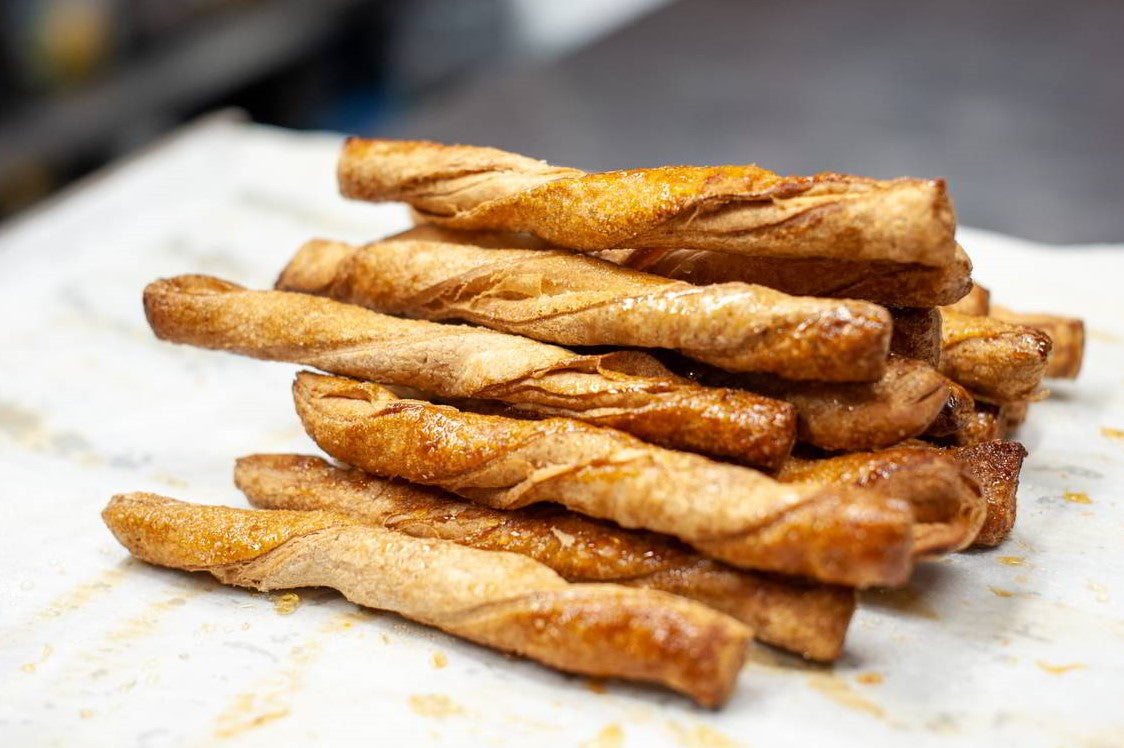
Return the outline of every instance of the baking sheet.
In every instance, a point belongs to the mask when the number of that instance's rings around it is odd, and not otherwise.
[[[922,565],[906,590],[864,596],[842,661],[832,668],[808,666],[766,649],[755,649],[732,701],[720,712],[705,711],[660,690],[566,676],[467,644],[388,614],[364,611],[327,591],[300,591],[298,599],[224,588],[208,577],[153,568],[131,560],[100,522],[99,511],[115,491],[147,490],[200,502],[244,505],[230,478],[234,457],[257,451],[315,451],[293,415],[288,388],[295,368],[157,342],[143,320],[140,291],[154,277],[199,271],[266,288],[300,242],[315,235],[354,241],[376,238],[409,225],[404,208],[347,203],[336,196],[333,175],[338,136],[293,134],[218,118],[199,125],[0,232],[0,517],[0,744],[164,745],[316,743],[558,745],[829,745],[1124,745],[1124,328],[1124,247],[1046,247],[965,228],[959,232],[981,279],[1009,307],[1081,314],[1091,329],[1085,372],[1077,383],[1054,384],[1054,398],[1035,406],[1020,436],[1032,452],[1023,472],[1018,525],[1003,548]]]

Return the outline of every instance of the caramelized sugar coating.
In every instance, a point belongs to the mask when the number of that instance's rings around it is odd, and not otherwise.
[[[274,291],[250,291],[238,285],[207,276],[182,276],[150,283],[144,294],[145,311],[153,331],[162,339],[261,358],[307,364],[331,372],[412,388],[443,397],[497,400],[535,416],[566,416],[621,429],[658,444],[719,455],[766,468],[775,467],[788,455],[795,437],[795,414],[791,405],[743,391],[706,388],[674,375],[652,358],[636,351],[583,356],[545,343],[474,327],[393,318],[356,306],[305,294]]]
[[[731,283],[701,287],[625,269],[604,261],[562,250],[498,249],[456,243],[394,238],[360,247],[321,240],[307,242],[280,274],[278,289],[319,294],[381,312],[437,321],[464,321],[497,330],[566,345],[605,345],[668,348],[731,371],[762,371],[794,379],[837,381],[870,381],[882,375],[892,328],[886,310],[867,302],[794,297],[760,286]],[[933,339],[939,353],[939,328]]]
[[[850,586],[893,585],[904,583],[910,569],[912,514],[906,502],[845,486],[783,485],[754,470],[648,445],[624,433],[565,419],[527,421],[465,412],[423,401],[399,399],[382,386],[301,372],[294,385],[294,401],[306,431],[329,455],[373,474],[441,487],[472,501],[500,509],[517,509],[544,501],[555,502],[589,516],[611,520],[627,528],[641,528],[674,535],[706,555],[737,566],[792,574]]]
[[[589,174],[494,149],[416,141],[350,139],[345,143],[338,165],[338,180],[343,196],[373,201],[406,201],[423,220],[454,229],[526,232],[559,246],[585,251],[625,248],[684,248],[773,257],[821,257],[852,260],[884,260],[941,267],[955,262],[954,215],[943,180],[902,179],[885,181],[835,174],[785,177],[755,166],[669,167]]]
[[[152,494],[137,493],[115,496],[103,512],[103,520],[127,550],[151,563],[183,569],[208,571],[224,583],[263,591],[315,586],[332,587],[357,604],[393,612],[500,651],[513,652],[564,671],[655,682],[689,696],[705,706],[719,706],[730,697],[744,658],[750,630],[737,620],[692,600],[654,590],[607,584],[570,584],[545,566],[522,555],[482,551],[442,540],[417,538],[364,524],[341,514],[327,512],[248,510],[187,504]]]
[[[623,528],[550,505],[536,505],[509,512],[471,503],[439,489],[375,477],[357,469],[334,466],[317,457],[294,455],[253,455],[237,460],[234,480],[255,507],[274,509],[332,510],[369,524],[420,537],[440,538],[484,550],[514,552],[531,557],[573,582],[611,582],[662,590],[694,599],[744,621],[754,632],[755,638],[814,660],[829,661],[838,658],[856,601],[852,588],[811,583],[735,568],[704,558],[668,536]]]

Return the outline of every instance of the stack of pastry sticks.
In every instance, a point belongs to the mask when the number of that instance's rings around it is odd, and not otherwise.
[[[387,609],[480,643],[573,672],[657,682],[713,706],[729,697],[750,637],[822,662],[839,656],[859,588],[905,585],[915,564],[976,545],[997,545],[1011,529],[1023,446],[1006,439],[1022,420],[1046,376],[1076,377],[1083,344],[1081,321],[992,308],[955,239],[953,212],[942,181],[883,181],[832,174],[786,178],[755,167],[675,167],[591,174],[488,148],[352,139],[338,163],[341,191],[350,198],[409,203],[420,224],[411,231],[363,246],[316,239],[299,248],[272,290],[254,291],[214,277],[184,276],[153,282],[143,292],[148,321],[160,339],[316,367],[297,376],[292,390],[297,413],[309,435],[336,463],[302,455],[254,455],[238,459],[234,479],[255,509],[196,506],[144,493],[117,496],[103,514],[110,528],[132,553],[152,563],[210,572],[227,583],[264,590],[315,585],[333,586],[356,603]]]

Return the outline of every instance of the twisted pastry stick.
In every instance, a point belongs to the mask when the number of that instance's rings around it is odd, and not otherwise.
[[[1022,313],[998,306],[991,306],[990,317],[1008,324],[1032,328],[1044,333],[1050,340],[1052,345],[1047,359],[1045,376],[1052,378],[1075,379],[1081,371],[1085,344],[1085,332],[1083,319],[1040,313]]]
[[[1017,492],[1022,464],[1027,454],[1025,447],[1018,442],[993,440],[970,446],[949,448],[945,452],[962,463],[967,473],[979,484],[987,505],[987,517],[975,540],[976,546],[993,547],[999,545],[1009,534],[1015,523],[1017,507]]]
[[[152,494],[137,493],[114,496],[102,514],[105,524],[131,553],[146,562],[193,571],[207,571],[226,584],[262,590],[317,586],[333,587],[354,603],[393,612],[500,651],[514,652],[564,671],[656,682],[689,696],[705,706],[720,706],[731,693],[744,658],[749,629],[736,620],[691,600],[652,590],[601,584],[571,585],[548,568],[524,556],[475,550],[440,540],[416,538],[364,525],[338,513],[247,510],[188,504]]]
[[[853,586],[902,584],[909,574],[912,514],[907,503],[844,486],[784,486],[755,471],[649,445],[620,432],[565,419],[527,421],[470,413],[418,400],[400,400],[382,386],[301,372],[294,383],[294,401],[307,433],[331,456],[371,473],[441,487],[477,503],[500,509],[515,509],[548,500],[589,516],[611,520],[627,528],[641,528],[674,535],[708,556],[739,566],[792,574]]]
[[[386,313],[432,320],[460,320],[545,341],[571,345],[615,345],[670,348],[731,371],[763,371],[793,379],[856,381],[877,379],[884,370],[891,325],[886,310],[865,302],[796,298],[762,287],[738,283],[699,287],[621,268],[603,261],[559,250],[493,249],[443,242],[400,240],[375,243],[361,248],[320,240],[306,243],[279,276],[278,289],[319,294]]]
[[[685,249],[624,249],[599,252],[596,256],[626,267],[700,285],[737,281],[762,285],[795,295],[862,299],[893,307],[930,307],[953,303],[965,295],[971,286],[971,262],[961,247],[956,246],[950,263],[937,267],[912,263],[842,259],[754,257],[713,251]]]
[[[1052,342],[1045,334],[1033,328],[1013,325],[988,317],[972,316],[942,309],[942,350],[940,370],[950,378],[967,388],[976,399],[1002,404],[1008,402],[1025,400],[1036,391],[1045,373]]]
[[[990,291],[976,283],[969,294],[954,304],[946,306],[944,310],[972,316],[988,316],[1008,324],[1033,328],[1042,332],[1050,338],[1052,345],[1047,360],[1045,377],[1075,379],[1082,368],[1085,340],[1085,333],[1083,319],[1043,313],[1022,313],[998,306],[992,306],[990,302]]]
[[[882,379],[872,383],[835,383],[795,382],[760,375],[732,374],[691,364],[683,368],[673,365],[688,376],[710,386],[739,387],[789,402],[795,407],[797,415],[797,437],[800,441],[822,449],[847,451],[881,449],[926,432],[945,408],[950,396],[949,380],[924,363],[891,355]]]
[[[438,489],[381,479],[354,469],[334,467],[320,458],[295,455],[253,455],[237,460],[234,481],[253,505],[259,508],[336,511],[369,524],[420,537],[440,538],[483,550],[516,552],[537,560],[572,582],[611,582],[660,590],[692,598],[741,620],[753,630],[755,638],[815,660],[828,661],[838,658],[855,604],[854,590],[845,587],[810,584],[733,568],[699,556],[666,536],[624,529],[555,507],[541,506],[505,511],[469,503]]]
[[[973,543],[988,517],[987,503],[969,472],[957,460],[934,451],[900,447],[873,452],[848,454],[830,458],[810,459],[790,457],[775,476],[781,482],[843,483],[877,491],[910,501],[917,524],[914,536],[914,555],[923,556],[962,550]]]
[[[1022,464],[1028,452],[1023,445],[1017,442],[993,439],[969,445],[939,448],[925,442],[909,441],[901,446],[942,454],[955,460],[961,465],[965,473],[977,484],[986,503],[986,518],[973,544],[978,547],[992,547],[1000,544],[1010,532],[1015,522],[1017,506],[1017,492]]]
[[[410,387],[448,397],[498,400],[535,415],[562,415],[619,428],[656,443],[730,457],[762,467],[775,467],[790,451],[796,429],[792,406],[745,392],[704,388],[673,375],[652,358],[637,352],[582,356],[561,348],[518,337],[475,328],[393,318],[355,306],[309,295],[274,291],[248,291],[240,286],[207,276],[182,276],[151,283],[144,291],[145,310],[152,329],[161,339],[235,352],[258,358],[298,362],[336,373]]]
[[[822,257],[856,260],[887,260],[939,266],[954,262],[954,215],[942,180],[903,179],[886,181],[826,173],[810,177],[783,177],[755,166],[673,167],[589,174],[493,149],[418,141],[367,140],[352,138],[345,143],[338,166],[339,185],[343,196],[374,201],[405,201],[426,221],[455,229],[525,231],[554,244],[583,251],[643,247],[689,248],[778,257]]]

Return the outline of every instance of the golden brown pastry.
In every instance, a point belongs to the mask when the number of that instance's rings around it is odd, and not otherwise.
[[[986,518],[974,542],[976,546],[989,547],[998,545],[1007,537],[1015,522],[1017,502],[1016,497],[1022,463],[1027,454],[1026,448],[1018,442],[993,439],[965,446],[935,447],[927,442],[912,440],[902,444],[901,448],[912,448],[946,455],[960,463],[964,471],[977,485],[986,503]]]
[[[866,302],[792,297],[764,287],[733,283],[701,287],[657,277],[563,250],[493,249],[454,243],[412,240],[391,240],[358,247],[316,239],[305,244],[280,275],[277,289],[318,294],[386,313],[437,321],[463,321],[544,341],[570,345],[607,345],[669,348],[730,371],[763,371],[792,379],[836,381],[870,381],[882,375],[891,331],[890,317],[883,308]],[[939,328],[933,341],[939,352]]]
[[[254,291],[208,276],[182,276],[150,283],[144,294],[145,311],[153,331],[163,339],[268,359],[302,363],[336,373],[414,388],[445,397],[499,400],[534,415],[563,415],[621,429],[656,443],[729,457],[754,465],[773,468],[790,452],[796,421],[790,405],[745,392],[704,388],[675,376],[650,357],[633,351],[588,356],[520,337],[469,327],[399,319],[316,296],[275,291]]]
[[[363,200],[408,202],[425,221],[456,229],[528,232],[553,244],[583,251],[643,247],[695,248],[761,256],[808,257],[906,262],[939,267],[954,262],[954,213],[942,180],[903,179],[883,181],[845,175],[822,174],[811,177],[784,177],[754,166],[672,167],[589,174],[494,149],[416,141],[350,139],[345,143],[337,172],[342,195]]]
[[[1084,324],[1081,319],[1041,313],[1022,313],[998,306],[992,306],[990,302],[990,291],[976,283],[969,294],[954,304],[947,306],[945,310],[973,316],[989,316],[1008,324],[1033,328],[1045,333],[1051,340],[1052,346],[1048,356],[1045,377],[1075,379],[1079,373],[1082,365],[1085,342]]]
[[[971,288],[971,262],[958,245],[949,264],[934,268],[923,264],[841,259],[756,257],[704,250],[678,249],[629,249],[598,252],[596,256],[626,267],[699,285],[737,281],[767,286],[794,295],[862,299],[888,306],[905,307],[929,307],[953,303]]]
[[[1017,492],[1022,464],[1028,452],[1022,444],[1012,441],[990,441],[970,446],[947,449],[948,454],[961,462],[967,472],[979,485],[987,503],[987,518],[975,541],[978,546],[992,547],[998,545],[1008,536],[1015,522],[1017,506]]]
[[[721,706],[734,688],[750,632],[741,622],[701,604],[659,591],[603,584],[569,584],[547,567],[521,555],[483,551],[436,539],[421,539],[362,524],[341,514],[326,512],[249,510],[188,504],[148,493],[115,495],[101,515],[111,531],[132,554],[147,562],[192,571],[207,571],[224,583],[263,591],[311,586],[332,587],[357,604],[390,611],[500,651],[513,652],[565,671],[661,683],[707,706]]]
[[[924,432],[924,437],[942,438],[965,433],[978,426],[976,413],[978,406],[971,394],[963,387],[952,381],[946,379],[946,384],[949,390],[949,396],[937,417]]]
[[[950,378],[967,388],[977,400],[1000,403],[1025,400],[1035,392],[1045,374],[1047,358],[1051,348],[1050,339],[1043,333],[1033,328],[1009,324],[990,317],[973,316],[942,310],[942,350],[940,370]]]
[[[784,483],[800,482],[837,483],[858,486],[907,500],[913,508],[915,521],[914,553],[919,556],[962,550],[974,541],[987,516],[987,504],[973,480],[956,460],[933,451],[907,448],[893,448],[874,452],[852,453],[835,457],[812,459],[790,457],[777,473],[776,478]]]
[[[418,537],[440,538],[483,550],[515,552],[531,557],[573,582],[611,582],[662,590],[697,600],[744,621],[760,640],[814,660],[829,661],[838,658],[855,604],[852,588],[815,584],[733,568],[702,557],[667,536],[625,529],[553,506],[537,505],[509,512],[466,502],[439,489],[379,478],[352,468],[335,467],[320,458],[296,455],[253,455],[237,460],[234,481],[254,506],[271,509],[337,511],[364,522]]]
[[[1081,370],[1085,345],[1085,333],[1084,324],[1081,319],[1049,314],[1015,312],[1000,306],[993,306],[990,310],[990,316],[1005,323],[1036,329],[1048,336],[1052,344],[1047,360],[1045,376],[1053,378],[1075,379]]]
[[[890,352],[903,357],[916,359],[934,367],[939,365],[941,350],[941,317],[940,310],[934,307],[898,307],[890,309],[893,320],[893,328],[890,346]]]
[[[822,449],[852,451],[884,448],[925,432],[943,410],[950,396],[947,379],[923,362],[891,356],[884,376],[875,383],[835,383],[795,382],[761,375],[735,374],[695,366],[682,370],[689,376],[711,386],[738,387],[792,403],[798,413],[797,436],[800,441]]]
[[[846,486],[784,485],[750,469],[651,446],[623,433],[567,419],[528,421],[465,412],[423,401],[398,399],[383,386],[302,372],[293,384],[296,409],[308,433],[329,455],[376,475],[442,487],[472,501],[499,509],[516,509],[548,500],[589,516],[611,520],[626,528],[641,528],[676,536],[707,555],[737,566],[798,575],[851,586],[903,584],[910,570],[912,515],[908,503]]]
[[[998,407],[987,403],[976,403],[975,408],[964,421],[962,427],[938,437],[934,437],[934,441],[945,446],[964,447],[1001,439],[1006,436],[1006,423],[999,416]]]

